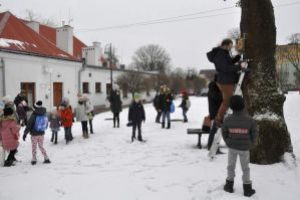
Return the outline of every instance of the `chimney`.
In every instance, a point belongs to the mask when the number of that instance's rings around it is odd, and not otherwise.
[[[72,27],[68,25],[63,25],[63,26],[56,29],[56,46],[60,49],[70,54],[71,55],[73,55],[73,27]]]
[[[93,42],[93,46],[91,46],[83,48],[83,52],[82,54],[83,56],[86,60],[86,64],[89,65],[97,66],[101,66],[101,43],[99,42]]]
[[[38,22],[32,21],[30,21],[25,24],[37,33],[39,34],[39,26],[40,26]]]

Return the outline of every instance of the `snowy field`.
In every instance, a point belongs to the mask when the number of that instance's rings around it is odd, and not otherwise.
[[[0,168],[0,200],[78,200],[85,199],[90,200],[94,199],[111,200],[200,200],[219,199],[225,200],[246,199],[243,194],[240,165],[237,166],[237,174],[234,194],[225,193],[222,188],[226,177],[226,169],[227,155],[221,155],[214,161],[210,161],[207,156],[207,149],[200,150],[195,147],[197,140],[197,135],[187,135],[185,130],[189,127],[200,127],[204,116],[207,112],[207,98],[192,98],[192,107],[188,115],[190,121],[187,125],[180,122],[172,122],[172,130],[162,130],[159,125],[154,123],[155,113],[152,105],[145,105],[147,118],[143,128],[143,135],[147,143],[130,143],[131,129],[126,127],[128,110],[124,110],[121,115],[121,129],[112,129],[112,121],[106,121],[105,118],[110,118],[112,113],[103,113],[94,118],[95,134],[85,141],[81,136],[80,127],[77,122],[73,128],[74,141],[66,146],[63,137],[63,132],[59,132],[59,145],[53,145],[50,141],[50,130],[46,134],[45,146],[53,164],[48,165],[42,164],[43,159],[39,151],[39,163],[35,166],[30,166],[31,154],[30,138],[25,142],[21,142],[16,159],[20,160],[15,167],[7,168]],[[271,200],[300,200],[300,169],[289,163],[280,163],[270,166],[250,165],[254,188],[257,192],[251,199]],[[285,115],[291,135],[295,153],[298,158],[297,165],[299,165],[300,149],[300,119],[299,115],[300,107],[300,95],[296,93],[288,94],[285,106]],[[177,109],[176,113],[171,116],[174,118],[181,118],[181,109]],[[202,137],[202,143],[206,147],[207,137],[206,135]],[[222,150],[227,152],[226,147]]]

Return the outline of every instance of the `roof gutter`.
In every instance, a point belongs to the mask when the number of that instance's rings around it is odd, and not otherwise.
[[[0,63],[1,61],[1,66],[0,67],[2,71],[2,86],[3,96],[7,95],[6,94],[6,87],[5,82],[6,84],[5,77],[5,63],[3,58],[2,57]]]

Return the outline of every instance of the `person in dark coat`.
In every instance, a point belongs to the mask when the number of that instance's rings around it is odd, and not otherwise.
[[[216,70],[218,73],[217,84],[222,94],[223,100],[221,105],[218,111],[215,122],[218,127],[221,127],[222,121],[223,123],[224,116],[229,106],[229,98],[233,95],[235,86],[238,80],[238,71],[239,71],[246,66],[246,63],[244,62],[240,64],[235,64],[238,63],[241,57],[238,55],[234,58],[231,57],[230,52],[233,46],[233,41],[230,39],[226,39],[222,41],[221,46],[213,49],[213,50],[207,53],[207,57],[210,62],[214,63]]]
[[[161,102],[163,98],[164,92],[164,87],[162,86],[161,85],[160,90],[158,94],[157,93],[153,101],[153,104],[157,112],[156,121],[156,123],[160,123],[160,121],[162,114],[162,108],[161,104],[162,104]]]
[[[217,75],[215,75],[215,77],[214,81],[210,82],[208,86],[209,89],[208,94],[209,113],[209,117],[211,121],[214,121],[220,107],[222,103],[222,94],[218,87],[216,82],[217,78]],[[215,130],[213,128],[210,132],[207,146],[208,150],[210,150],[210,148],[213,142],[215,134]],[[222,153],[219,151],[218,149],[218,153]]]
[[[44,163],[50,163],[50,161],[45,149],[43,145],[44,141],[44,135],[48,125],[48,118],[46,114],[46,108],[42,106],[42,101],[37,101],[34,106],[33,114],[31,116],[28,121],[28,123],[24,131],[23,138],[24,142],[25,141],[28,133],[30,133],[31,137],[32,147],[32,160],[30,164],[35,165],[37,161],[36,155],[37,151],[37,145],[44,157]]]
[[[142,142],[143,141],[141,127],[142,121],[146,122],[144,121],[146,120],[145,115],[145,111],[140,98],[140,94],[136,93],[134,95],[134,100],[132,104],[130,105],[128,117],[129,122],[133,123],[132,124],[132,138],[131,136],[132,142],[136,139],[136,129],[138,129],[138,141]]]
[[[52,132],[52,136],[50,141],[54,143],[55,144],[57,144],[58,137],[58,133],[60,130],[61,122],[60,124],[60,119],[59,108],[56,109],[55,109],[50,113],[49,117],[50,127]]]
[[[113,119],[114,129],[117,125],[118,129],[120,126],[120,120],[119,115],[122,110],[122,103],[120,95],[120,91],[119,90],[115,90],[111,92],[109,99],[110,103],[110,107],[113,114]]]
[[[171,123],[170,110],[171,112],[170,108],[174,98],[169,88],[165,88],[165,93],[163,97],[162,104],[162,113],[163,117],[162,124],[162,128],[165,128],[165,122],[167,118],[167,129],[170,129],[171,127]]]
[[[183,116],[184,120],[183,121],[184,123],[188,122],[187,114],[186,116],[188,110],[189,110],[191,104],[189,98],[188,94],[186,91],[182,92],[182,101],[180,105],[178,106],[181,107],[183,112]]]

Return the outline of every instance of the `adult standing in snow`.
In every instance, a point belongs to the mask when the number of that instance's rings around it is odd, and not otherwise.
[[[44,135],[46,130],[48,126],[48,118],[46,112],[46,108],[42,106],[42,101],[38,101],[34,104],[34,108],[33,113],[29,119],[28,123],[25,129],[23,136],[23,140],[25,141],[28,133],[30,133],[31,137],[32,147],[32,160],[30,164],[35,165],[37,161],[36,155],[37,147],[38,146],[44,157],[44,163],[50,163],[50,161],[45,149],[43,145],[44,141]]]
[[[138,129],[138,141],[142,142],[143,141],[141,127],[142,121],[146,122],[144,121],[146,120],[145,115],[145,111],[143,106],[141,102],[140,94],[139,93],[135,93],[134,96],[134,100],[130,106],[129,110],[128,119],[132,124],[132,143],[136,137],[136,129]]]
[[[87,108],[88,122],[91,135],[92,134],[94,133],[93,126],[94,110],[93,106],[89,98],[87,96],[86,98],[86,104]]]
[[[183,122],[186,123],[188,122],[187,113],[187,112],[189,109],[191,105],[188,94],[185,90],[183,93],[182,91],[182,101],[180,105],[178,106],[182,108],[183,114],[183,118],[184,118]]]
[[[222,94],[223,100],[221,105],[216,116],[214,124],[220,127],[223,121],[226,112],[229,106],[229,98],[233,95],[235,86],[238,80],[238,72],[242,68],[246,67],[246,63],[237,64],[242,56],[238,55],[233,58],[231,56],[231,50],[233,46],[233,41],[230,39],[224,39],[222,42],[220,47],[216,47],[211,51],[207,53],[208,60],[214,64],[217,72],[218,73],[217,84]]]
[[[120,95],[120,91],[116,89],[114,90],[112,90],[109,99],[110,103],[110,107],[113,114],[113,126],[114,128],[118,127],[119,129],[120,125],[120,120],[119,115],[122,110],[122,103]]]
[[[234,113],[228,116],[224,121],[222,128],[222,132],[223,138],[227,146],[229,147],[228,156],[227,176],[226,183],[224,189],[226,192],[233,193],[233,187],[234,183],[236,162],[238,156],[240,159],[241,166],[243,173],[243,180],[244,196],[250,197],[256,192],[252,188],[252,183],[250,179],[250,170],[249,166],[250,158],[250,149],[255,145],[257,136],[257,128],[256,123],[244,110],[244,101],[242,97],[237,95],[233,95],[230,100],[230,107]]]
[[[156,123],[160,123],[160,121],[162,113],[162,102],[161,104],[164,94],[164,86],[160,86],[160,89],[158,95],[157,93],[153,101],[153,104],[157,112],[156,121],[155,119]]]
[[[170,89],[166,87],[164,91],[163,101],[162,102],[162,117],[163,115],[162,124],[162,128],[165,128],[165,123],[167,118],[167,129],[170,129],[171,127],[171,115],[170,117],[171,109],[171,105],[173,101],[174,98],[172,94]]]
[[[214,81],[210,82],[208,86],[208,95],[209,113],[209,119],[210,121],[214,121],[218,112],[219,109],[222,103],[222,95],[221,91],[220,91],[216,81],[217,81],[217,76],[216,74]],[[215,134],[215,130],[212,130],[211,128],[210,132],[207,146],[208,150],[210,150],[210,148],[213,142]]]

